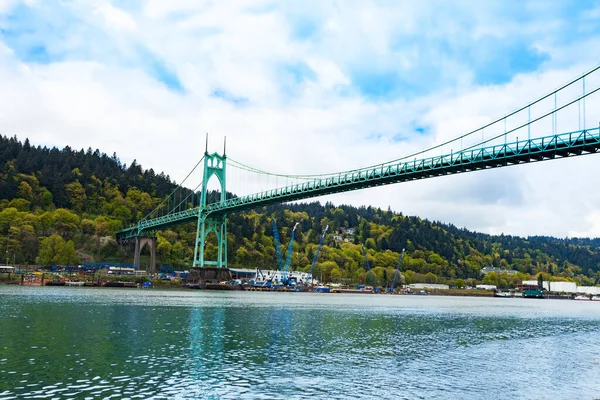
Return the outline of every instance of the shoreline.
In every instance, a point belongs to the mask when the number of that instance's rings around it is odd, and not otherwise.
[[[181,285],[165,284],[153,285],[152,287],[132,286],[134,285],[124,286],[115,286],[102,284],[69,286],[71,285],[55,285],[38,282],[24,282],[22,285],[20,281],[14,281],[10,282],[0,282],[0,286],[48,287],[59,287],[71,289],[74,288],[93,288],[112,289],[116,288],[152,290],[153,289],[162,290],[205,291],[218,292],[224,290],[212,289],[192,289]],[[409,292],[389,293],[383,292],[377,293],[367,292],[361,293],[357,292],[356,295],[365,294],[371,294],[393,296],[434,296],[457,297],[494,297],[494,292],[490,291],[478,290],[450,289],[446,290],[435,290],[427,291],[425,295],[417,292]],[[248,288],[235,291],[254,292],[283,293],[304,293],[325,294],[310,290],[302,291],[280,290],[255,290]],[[334,289],[327,294],[348,294],[343,292],[338,292]],[[513,296],[519,299],[520,296]]]

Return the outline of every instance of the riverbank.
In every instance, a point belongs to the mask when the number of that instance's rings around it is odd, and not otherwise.
[[[118,275],[104,275],[100,276],[94,275],[75,275],[44,273],[36,272],[27,274],[6,274],[0,275],[0,285],[46,286],[69,286],[112,287],[119,286],[114,284],[122,283],[124,287],[143,287],[145,282],[151,282],[150,286],[158,288],[181,288],[181,280],[172,280],[154,279],[147,275],[138,276]]]
[[[53,279],[54,277],[47,275],[43,276],[25,275],[16,275],[8,279],[0,279],[0,285],[46,286],[65,287],[79,286],[84,287],[116,287],[143,288],[146,290],[154,288],[159,289],[167,289],[198,290],[202,291],[209,290],[217,290],[213,288],[195,289],[191,289],[182,284],[180,280],[173,280],[151,279],[147,276],[117,276],[105,278],[98,280],[76,278],[70,279],[63,277],[63,279]],[[493,297],[494,292],[485,290],[449,289],[437,289],[431,290],[427,289],[426,291],[411,292],[404,289],[394,293],[388,293],[383,290],[376,293],[366,291],[359,293],[366,294],[413,296],[424,295],[447,296],[476,297]],[[293,293],[293,290],[271,290],[267,288],[255,287],[244,287],[244,291],[283,293]],[[328,293],[336,294],[344,293],[332,288]],[[302,292],[321,294],[308,288]]]
[[[0,285],[45,286],[60,286],[71,287],[75,286],[86,287],[101,287],[112,288],[116,287],[153,289],[203,290],[224,290],[218,285],[203,285],[191,287],[178,278],[172,279],[161,279],[155,276],[108,275],[98,276],[70,275],[34,272],[29,274],[6,274],[0,275]],[[262,292],[288,293],[292,292],[331,293],[347,293],[410,296],[428,295],[433,296],[476,297],[495,297],[495,292],[490,290],[476,289],[459,289],[455,288],[445,289],[430,289],[416,290],[402,289],[391,294],[384,289],[376,291],[359,291],[352,288],[345,288],[331,287],[328,291],[307,287],[300,288],[302,289],[283,287],[275,289],[245,285],[233,285],[240,290]],[[542,298],[551,299],[573,299],[573,297],[562,294],[546,294]],[[515,292],[510,295],[502,297],[522,297],[521,292]]]

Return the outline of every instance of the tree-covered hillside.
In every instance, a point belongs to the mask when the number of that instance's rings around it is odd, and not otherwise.
[[[370,207],[337,206],[314,202],[272,206],[240,214],[230,215],[228,219],[228,250],[230,266],[272,268],[277,266],[271,220],[276,219],[285,253],[293,224],[299,222],[292,254],[292,269],[308,270],[325,226],[330,225],[315,273],[333,280],[356,282],[368,280],[362,244],[366,249],[374,278],[383,283],[392,275],[404,247],[406,252],[402,268],[407,281],[448,282],[462,284],[461,280],[481,280],[480,270],[486,266],[521,272],[514,275],[491,273],[483,281],[510,287],[522,279],[540,272],[586,284],[600,283],[600,239],[561,239],[540,236],[525,238],[504,235],[494,236],[473,232],[450,225]],[[128,166],[122,164],[116,154],[109,156],[97,150],[49,149],[0,135],[0,253],[22,264],[76,263],[83,260],[133,262],[131,248],[118,246],[113,238],[116,230],[134,223],[148,213],[176,187],[167,175],[144,169],[135,162]],[[191,266],[195,236],[195,224],[187,224],[157,233],[159,262],[181,268]],[[209,257],[216,254],[215,242],[209,240],[206,246]]]

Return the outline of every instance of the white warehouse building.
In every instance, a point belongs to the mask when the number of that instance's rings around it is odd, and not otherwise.
[[[577,293],[589,295],[600,295],[600,287],[584,286],[577,286]]]
[[[581,286],[577,286],[576,282],[567,282],[563,281],[557,282],[549,281],[543,281],[543,288],[551,292],[577,294],[575,293],[579,293],[593,295],[600,295],[600,287]],[[537,280],[522,281],[523,285],[537,286],[538,284]]]
[[[440,289],[445,290],[449,289],[449,285],[441,284],[418,283],[413,283],[415,284],[411,284],[407,285],[408,288],[413,289]]]

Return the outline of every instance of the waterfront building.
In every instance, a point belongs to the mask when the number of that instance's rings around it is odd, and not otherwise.
[[[479,284],[481,285],[476,285],[476,289],[485,290],[496,290],[497,288],[497,286],[495,285]]]
[[[579,294],[592,295],[600,296],[600,287],[596,286],[595,287],[589,286],[577,286],[577,293]]]
[[[572,282],[561,281],[557,282],[551,281],[543,281],[543,288],[549,292],[564,293],[568,293],[573,294],[577,293],[577,287],[576,283]],[[523,286],[533,286],[538,287],[538,280],[526,280],[522,282]]]
[[[413,283],[415,284],[410,284],[406,286],[410,289],[418,289],[416,290],[425,289],[438,289],[445,290],[449,289],[449,285],[441,284],[421,283]]]

